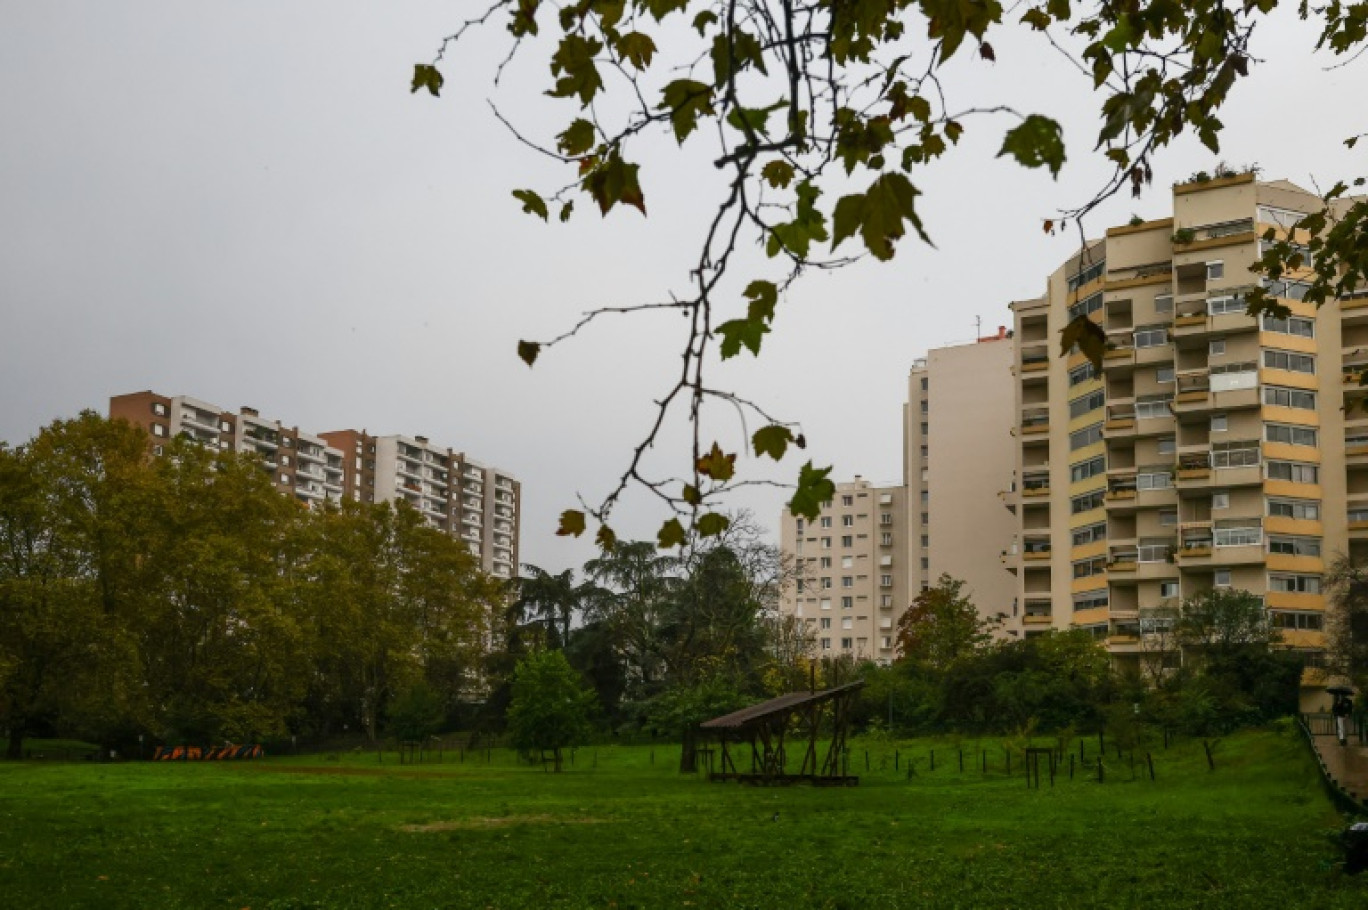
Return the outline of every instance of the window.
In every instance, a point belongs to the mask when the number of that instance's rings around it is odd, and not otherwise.
[[[920,378],[920,387],[921,391],[927,391],[929,383],[927,377],[924,376]]]
[[[881,534],[880,544],[883,546],[891,546],[893,543],[893,534],[885,532]]]
[[[1168,560],[1172,551],[1173,543],[1170,539],[1142,539],[1137,549],[1137,562],[1144,563],[1153,563],[1164,562]]]
[[[920,566],[923,571],[929,570],[929,557],[920,557]]]
[[[1314,321],[1307,318],[1291,316],[1283,320],[1264,312],[1262,319],[1262,328],[1266,331],[1309,338],[1314,337]]]
[[[1224,268],[1223,261],[1218,260],[1216,261],[1210,261],[1206,263],[1206,281],[1218,280],[1224,277]]]
[[[841,579],[841,587],[847,589],[853,587],[853,582],[854,580],[852,576],[843,576]]]
[[[168,409],[165,404],[157,402],[152,403],[152,411],[154,415],[164,417],[168,416]]]
[[[1277,280],[1261,279],[1260,284],[1267,289],[1270,296],[1294,300],[1303,300],[1311,285],[1307,282],[1294,280]]]
[[[805,583],[804,579],[799,578],[796,582],[796,593],[800,594],[804,593],[804,589]]]
[[[822,537],[820,540],[820,546],[824,549],[828,549],[832,547],[831,541],[831,537]]]
[[[1158,514],[1158,522],[1160,526],[1169,527],[1176,526],[1178,522],[1178,513],[1176,509],[1161,509]]]
[[[1102,440],[1102,426],[1100,422],[1070,434],[1070,450],[1076,450]]]
[[[1105,269],[1106,260],[1104,259],[1087,265],[1080,263],[1079,271],[1069,277],[1067,281],[1068,291],[1074,291],[1100,276]]]
[[[1154,299],[1154,308],[1157,313],[1171,313],[1173,310],[1173,295],[1168,291],[1157,294]]]
[[[1319,520],[1320,503],[1312,500],[1278,499],[1270,498],[1267,502],[1269,515],[1304,520]]]
[[[1304,630],[1323,630],[1323,614],[1310,612],[1270,611],[1270,619],[1274,628]]]
[[[1108,594],[1106,589],[1073,595],[1073,608],[1076,611],[1108,606]]]
[[[1209,425],[1210,432],[1226,432],[1228,428],[1228,415],[1223,413],[1211,415]]]
[[[1076,418],[1102,407],[1105,402],[1105,393],[1099,389],[1069,401],[1070,418]]]
[[[153,454],[156,456],[160,456],[164,454],[164,447],[156,444],[153,448]]]
[[[1106,539],[1106,523],[1102,522],[1085,526],[1072,531],[1072,546],[1081,546]]]
[[[820,602],[820,606],[822,610],[828,611],[832,609],[832,602],[830,598],[823,598]]]
[[[850,617],[843,617],[842,624],[841,628],[845,630],[853,629],[853,619]]]
[[[842,527],[853,527],[854,520],[852,515],[843,515],[842,518]]]
[[[882,574],[880,577],[880,587],[891,587],[893,583],[892,576],[891,574]]]
[[[290,456],[283,453],[280,457],[280,464],[283,466],[288,466],[290,463]]]
[[[229,432],[232,428],[231,424],[227,421],[220,421],[219,428],[221,432]]]
[[[1220,356],[1225,354],[1226,348],[1225,339],[1214,339],[1209,342],[1208,351],[1209,356]]]
[[[822,650],[831,650],[831,639],[826,637],[820,639],[820,646]]]
[[[1291,425],[1275,424],[1266,424],[1265,429],[1265,437],[1267,441],[1314,447],[1317,446],[1317,432],[1314,428]]]
[[[843,535],[841,538],[841,546],[844,548],[850,548],[853,544],[853,535]]]
[[[1321,590],[1321,577],[1316,575],[1278,574],[1270,573],[1268,580],[1268,587],[1270,591],[1278,592],[1319,594]]]
[[[924,511],[920,513],[920,524],[925,525],[929,523],[929,513]]]
[[[929,504],[929,490],[922,490],[920,493],[920,500],[921,504],[925,506]]]
[[[922,400],[920,403],[920,410],[922,414],[927,414],[929,410],[929,402],[926,400]]]
[[[1277,386],[1264,386],[1264,404],[1269,405],[1312,410],[1316,408],[1315,393],[1311,391]]]
[[[831,618],[827,617],[820,618],[820,629],[830,629],[832,626],[832,622]]]
[[[819,519],[820,527],[824,528],[828,528],[832,527],[832,518],[828,516],[824,516]]]
[[[1136,490],[1153,490],[1166,489],[1172,486],[1172,477],[1167,469],[1136,474]]]
[[[1217,522],[1213,532],[1213,539],[1216,547],[1244,546],[1256,545],[1262,543],[1262,534],[1261,521],[1257,519],[1231,519]]]
[[[1229,492],[1225,490],[1217,490],[1212,492],[1211,506],[1212,510],[1219,510],[1228,509],[1230,506]]]
[[[842,596],[841,601],[841,610],[848,610],[853,608],[853,596]]]
[[[1098,456],[1070,467],[1071,482],[1077,482],[1104,474],[1106,470],[1104,456]]]
[[[843,637],[841,640],[841,648],[847,650],[851,649],[853,646],[853,639],[850,637]]]
[[[1172,436],[1157,437],[1157,451],[1159,455],[1172,455],[1176,453],[1176,439]]]
[[[844,495],[841,497],[842,501],[842,505],[848,507],[853,505],[853,497],[849,495]]]
[[[1271,349],[1266,349],[1263,353],[1264,366],[1268,368],[1311,374],[1315,374],[1315,357],[1309,354]]]
[[[923,533],[920,538],[920,543],[922,548],[929,548],[929,535]]]
[[[1239,389],[1251,389],[1256,387],[1258,383],[1257,362],[1243,362],[1220,365],[1211,366],[1209,384],[1212,392],[1221,392]]]
[[[1207,299],[1207,313],[1212,316],[1245,312],[1247,308],[1246,302],[1241,295],[1225,295],[1213,296]]]
[[[1231,442],[1217,442],[1212,445],[1211,463],[1214,468],[1221,469],[1253,466],[1258,464],[1260,459],[1259,443],[1255,441],[1233,441]]]
[[[1101,309],[1103,305],[1103,294],[1099,291],[1080,301],[1070,306],[1068,310],[1068,320],[1071,321],[1077,317],[1095,312]]]
[[[1169,406],[1172,399],[1172,395],[1142,396],[1137,401],[1135,407],[1135,414],[1138,419],[1166,418],[1172,415]]]
[[[926,422],[922,422],[920,425],[920,430],[922,435],[924,436],[928,435],[929,429],[929,424]]]
[[[797,519],[795,526],[796,533],[800,535],[804,532],[804,519]],[[359,468],[359,458],[357,465]]]
[[[1090,361],[1069,371],[1068,377],[1070,386],[1077,385],[1092,379],[1098,375],[1096,370]]]
[[[1145,348],[1162,346],[1168,343],[1167,330],[1164,326],[1143,326],[1136,329],[1134,333],[1134,347],[1139,348]]]
[[[1231,587],[1231,571],[1228,569],[1217,569],[1214,573],[1213,586],[1218,588]]]
[[[1314,537],[1270,536],[1269,541],[1269,553],[1298,556],[1320,557],[1322,551],[1321,540]]]
[[[1175,382],[1175,367],[1160,367],[1156,369],[1155,377],[1157,384],[1166,384]]]
[[[167,430],[165,426],[157,423],[153,423],[151,428],[152,430],[152,435],[159,437],[167,437]]]
[[[832,557],[820,557],[820,568],[825,569],[831,568],[832,564]]]
[[[1098,490],[1092,492],[1080,495],[1071,499],[1071,510],[1072,514],[1076,514],[1103,507],[1103,490]]]
[[[1106,569],[1106,557],[1098,557],[1072,562],[1072,572],[1075,579],[1104,574]]]
[[[1159,587],[1160,599],[1171,599],[1179,597],[1179,581],[1161,581]]]
[[[288,484],[290,481],[290,476],[284,472],[279,475],[279,482],[283,484]]]
[[[1279,461],[1268,461],[1267,466],[1267,477],[1271,479],[1292,481],[1290,482],[1313,484],[1318,483],[1318,466],[1314,464]]]
[[[842,568],[852,568],[854,560],[852,556],[842,556]]]
[[[833,585],[831,577],[825,576],[820,579],[822,589],[831,589]]]

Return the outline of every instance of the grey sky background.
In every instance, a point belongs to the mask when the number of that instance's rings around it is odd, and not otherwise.
[[[609,490],[675,373],[683,322],[675,315],[615,317],[527,369],[514,355],[517,340],[558,335],[590,307],[660,300],[684,286],[720,183],[704,149],[681,154],[666,140],[652,140],[642,177],[650,218],[628,210],[602,220],[585,199],[570,226],[546,225],[520,212],[512,188],[554,189],[570,177],[516,141],[489,112],[490,98],[530,137],[547,141],[573,116],[572,106],[540,97],[551,80],[535,48],[513,63],[497,89],[491,76],[508,43],[501,21],[447,52],[443,98],[409,95],[410,69],[479,6],[469,3],[242,0],[228,3],[0,1],[0,440],[19,444],[53,419],[106,408],[109,395],[150,388],[260,412],[315,431],[356,425],[377,433],[420,433],[515,473],[523,482],[522,558],[557,571],[591,556],[591,544],[553,536],[558,512]],[[906,369],[929,348],[972,339],[977,315],[986,333],[1009,321],[1007,302],[1041,293],[1044,277],[1077,246],[1077,235],[1044,236],[1040,220],[1091,195],[1106,173],[1088,154],[1097,128],[1087,84],[1039,38],[1015,31],[993,39],[999,62],[957,65],[956,107],[1003,102],[1061,119],[1072,158],[1057,181],[994,158],[1009,118],[969,118],[963,147],[921,181],[921,210],[937,248],[905,242],[895,260],[810,276],[783,301],[762,360],[729,361],[716,376],[785,419],[800,419],[812,445],[801,457],[882,482],[898,479]],[[1364,61],[1327,72],[1333,58],[1310,54],[1315,34],[1289,13],[1256,42],[1262,62],[1222,114],[1224,160],[1261,165],[1264,177],[1325,185],[1366,170],[1341,140],[1363,129]],[[1170,183],[1219,160],[1188,139],[1156,160],[1154,186],[1141,200],[1115,199],[1090,221],[1090,235],[1131,216],[1167,215]],[[651,536],[665,514],[644,496],[629,497],[614,522],[623,536]],[[734,498],[773,529],[785,493],[760,489]],[[721,417],[709,425],[732,450],[743,445],[736,420]],[[799,463],[790,457],[776,470],[751,463],[777,480],[793,476]],[[679,452],[680,434],[664,437],[664,454]]]

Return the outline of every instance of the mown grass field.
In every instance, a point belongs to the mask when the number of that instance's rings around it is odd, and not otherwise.
[[[850,769],[864,778],[856,789],[756,788],[677,775],[677,747],[640,747],[580,749],[574,767],[556,777],[503,753],[400,768],[393,752],[378,766],[375,754],[285,757],[238,764],[124,764],[0,763],[0,904],[7,908],[84,907],[302,908],[307,907],[699,907],[703,908],[1118,907],[1368,907],[1368,877],[1346,878],[1334,864],[1340,855],[1332,836],[1344,822],[1324,794],[1304,745],[1290,733],[1242,733],[1221,742],[1212,774],[1198,742],[1156,752],[1157,782],[1112,757],[1104,785],[1091,774],[1028,790],[1018,762],[1006,778],[1001,746],[984,741],[991,767],[982,774],[976,744],[966,742],[966,770],[960,773],[954,745],[924,741],[900,746],[899,771],[892,769],[892,746],[871,745],[871,773],[864,772],[864,743],[853,744]],[[905,776],[908,754],[916,758],[916,777]],[[937,768],[929,769],[929,749],[937,749]]]

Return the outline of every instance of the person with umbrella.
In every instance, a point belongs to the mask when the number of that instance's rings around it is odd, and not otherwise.
[[[1327,691],[1334,696],[1331,712],[1334,718],[1336,734],[1341,746],[1347,745],[1347,730],[1349,718],[1353,709],[1352,695],[1354,690],[1344,686],[1330,687]]]

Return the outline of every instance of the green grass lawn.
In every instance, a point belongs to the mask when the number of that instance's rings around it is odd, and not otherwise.
[[[1155,783],[1112,757],[1104,785],[1091,773],[1029,791],[1017,761],[1006,778],[1001,746],[988,742],[990,773],[980,773],[977,744],[966,743],[966,770],[961,774],[954,745],[926,741],[901,745],[896,772],[890,746],[871,746],[869,774],[860,741],[851,748],[851,771],[864,777],[855,789],[757,788],[676,775],[678,747],[649,747],[580,749],[574,766],[558,777],[518,763],[505,752],[400,768],[394,754],[292,757],[236,764],[124,764],[0,763],[0,905],[11,907],[301,908],[306,907],[756,907],[1231,907],[1368,907],[1368,876],[1347,879],[1334,865],[1340,854],[1330,836],[1344,823],[1326,798],[1304,744],[1288,733],[1250,733],[1222,741],[1212,774],[1197,742],[1157,752]],[[905,776],[908,755],[916,759],[916,776]]]

